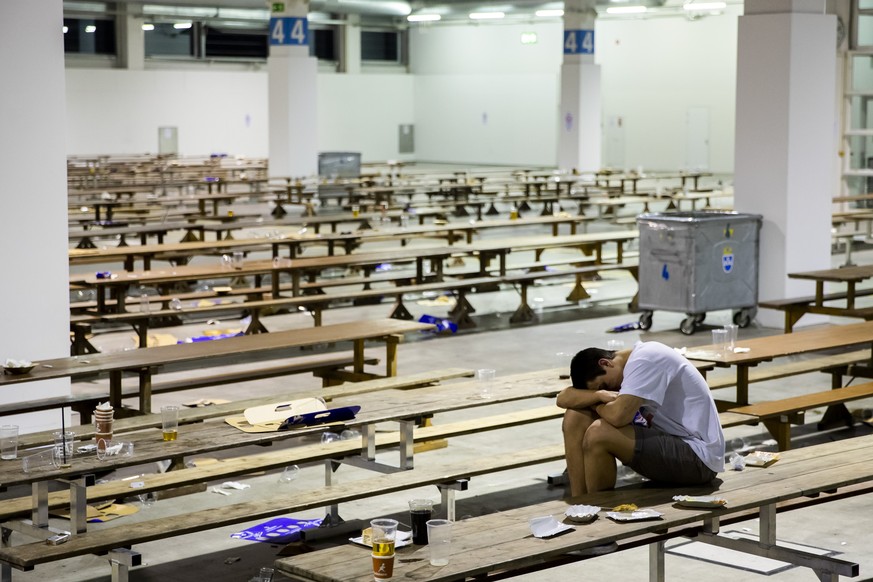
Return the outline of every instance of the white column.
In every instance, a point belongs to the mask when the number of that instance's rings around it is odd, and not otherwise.
[[[839,119],[834,89],[836,74],[836,22],[834,16],[825,14],[825,0],[756,0],[747,3],[738,25],[737,94],[735,157],[735,207],[738,211],[760,213],[764,218],[760,241],[759,276],[759,298],[763,300],[809,295],[814,291],[808,283],[787,279],[787,273],[831,267],[831,199],[834,195],[835,129]],[[761,325],[782,327],[782,312],[762,310],[757,317]],[[800,323],[814,322],[814,318],[805,317]]]
[[[349,74],[359,74],[361,71],[361,28],[360,23],[361,19],[360,15],[354,14],[350,14],[345,17],[346,25],[341,30],[342,37],[340,63],[340,71]]]
[[[269,159],[270,175],[303,177],[317,174],[317,58],[309,56],[309,32],[306,18],[308,3],[302,0],[287,0],[270,5],[284,8],[283,12],[273,12],[271,16],[270,33],[270,54],[268,60],[269,90]]]
[[[39,360],[69,356],[69,322],[67,209],[65,132],[65,87],[62,0],[3,0],[0,4],[0,76],[3,88],[0,95],[0,172],[3,178],[0,219],[0,246],[3,250],[0,292],[0,364],[8,358]],[[26,384],[0,390],[0,404],[70,394],[69,379]],[[47,412],[2,418],[2,423],[18,424],[23,432],[61,427],[61,412]]]
[[[145,57],[144,34],[142,27],[144,20],[133,15],[141,9],[141,4],[121,2],[116,5],[117,9],[116,24],[119,67],[131,70],[143,70]]]
[[[561,71],[561,93],[558,154],[558,167],[562,170],[597,171],[601,166],[601,144],[602,138],[601,115],[601,67],[595,63],[594,47],[595,17],[594,2],[590,0],[567,0],[565,4],[564,25],[564,55]]]

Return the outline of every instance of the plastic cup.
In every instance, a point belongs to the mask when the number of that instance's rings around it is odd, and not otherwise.
[[[58,456],[62,463],[69,463],[73,455],[73,451],[76,434],[72,431],[57,431],[52,433],[54,441],[54,445],[58,452]]]
[[[161,407],[162,423],[162,432],[164,441],[176,441],[178,434],[178,419],[179,407],[174,405],[169,405]]]
[[[433,501],[429,499],[414,499],[409,501],[411,527],[412,529],[412,540],[415,545],[425,545],[428,543],[427,530],[427,522],[431,520],[433,509]]]
[[[274,568],[265,567],[261,567],[259,573],[259,582],[271,582],[273,578],[274,572]]]
[[[22,468],[25,473],[30,473],[43,470],[50,470],[57,469],[60,465],[58,457],[58,449],[52,446],[39,452],[26,456],[22,458]]]
[[[233,254],[232,263],[234,269],[242,269],[244,261],[244,256],[243,252],[239,251],[235,251]]]
[[[559,375],[559,379],[565,380],[566,379],[570,379],[570,370],[573,354],[566,352],[557,352],[555,355],[555,366],[560,369]]]
[[[717,355],[723,355],[727,353],[727,347],[728,331],[724,329],[714,329],[712,332],[712,344]]]
[[[492,369],[478,369],[476,372],[476,376],[478,384],[479,397],[485,399],[490,399],[493,395],[493,385],[496,374],[496,370]]]
[[[393,519],[375,519],[370,522],[372,533],[372,547],[374,556],[393,556],[395,552],[395,544],[398,521]]]
[[[729,350],[732,352],[736,346],[737,339],[739,326],[735,324],[728,324],[723,327],[727,332],[727,342]]]
[[[105,461],[115,457],[128,457],[133,455],[134,449],[134,443],[130,442],[116,441],[109,440],[102,442],[102,447],[98,446],[96,453],[98,460]]]
[[[18,436],[19,430],[18,425],[2,425],[0,428],[0,459],[5,460],[17,459]]]
[[[449,558],[451,554],[452,522],[448,520],[437,519],[427,521],[427,525],[430,554],[430,564],[434,566],[443,566],[449,564]]]
[[[371,554],[373,567],[373,573],[375,580],[388,580],[392,578],[394,565],[395,555],[393,554],[386,556]]]

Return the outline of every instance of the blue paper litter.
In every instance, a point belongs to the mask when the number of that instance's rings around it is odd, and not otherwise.
[[[424,314],[417,320],[422,323],[434,324],[437,328],[429,333],[456,333],[458,329],[458,325],[447,319]]]
[[[319,527],[323,519],[301,520],[284,517],[280,517],[251,527],[242,531],[231,534],[231,538],[247,541],[288,544],[299,540],[301,531]]]
[[[640,325],[638,321],[625,324],[619,325],[607,330],[606,329],[607,333],[615,333],[640,329]]]
[[[220,334],[216,335],[191,337],[187,338],[177,341],[177,344],[187,343],[191,343],[207,341],[224,339],[232,337],[236,337],[244,335],[244,332],[238,332],[236,333]]]

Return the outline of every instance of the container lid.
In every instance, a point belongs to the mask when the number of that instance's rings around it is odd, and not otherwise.
[[[637,216],[637,221],[646,221],[650,220],[659,221],[663,221],[684,222],[689,223],[693,222],[714,221],[747,220],[754,220],[761,221],[762,215],[757,214],[743,213],[732,211],[704,210],[700,211],[662,212],[641,214]]]

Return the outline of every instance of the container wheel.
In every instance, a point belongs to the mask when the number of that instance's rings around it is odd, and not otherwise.
[[[639,320],[639,325],[640,329],[644,330],[648,330],[652,327],[653,311],[645,311],[640,314]]]
[[[682,320],[680,327],[680,331],[685,335],[692,335],[696,330],[697,326],[695,320],[695,316],[689,316]]]
[[[753,318],[753,312],[749,309],[744,308],[736,312],[733,316],[733,322],[737,325],[742,328],[748,327],[751,322]]]
[[[705,321],[707,313],[702,313],[693,315],[694,321],[696,325],[699,325]]]

